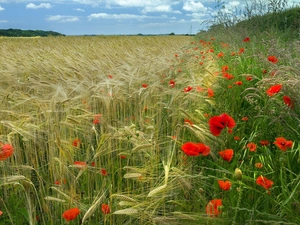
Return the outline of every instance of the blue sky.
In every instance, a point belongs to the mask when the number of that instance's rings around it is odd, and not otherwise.
[[[53,0],[49,1],[41,0],[33,0],[29,1],[23,0],[0,0],[0,28],[5,29],[12,28],[38,30],[50,30],[62,33],[67,35],[100,34],[108,35],[115,34],[167,34],[172,32],[179,34],[195,33],[204,28],[203,22],[212,19],[216,9],[216,0],[120,0]],[[242,0],[229,1],[223,0],[225,4],[224,12],[234,12],[245,7],[246,1]],[[299,4],[300,0],[289,0],[289,4]]]

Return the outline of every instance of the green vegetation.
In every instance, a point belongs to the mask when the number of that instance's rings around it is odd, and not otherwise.
[[[34,30],[30,30],[12,29],[0,29],[0,36],[13,37],[39,37],[56,36],[64,36],[63,34],[56,32],[52,31]]]

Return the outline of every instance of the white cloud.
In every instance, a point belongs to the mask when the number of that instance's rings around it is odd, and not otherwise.
[[[76,8],[75,11],[84,12],[85,12],[85,10],[80,8]]]
[[[96,19],[119,19],[117,20],[126,19],[134,19],[141,20],[145,18],[148,18],[148,16],[143,15],[127,14],[115,14],[99,13],[93,13],[95,14],[90,14],[88,17],[89,20]]]
[[[52,8],[51,4],[49,3],[42,3],[38,5],[32,4],[34,3],[30,3],[26,5],[26,8],[31,9],[38,9],[43,8],[48,9]]]
[[[183,10],[187,11],[196,12],[202,11],[206,11],[207,9],[202,3],[198,1],[189,0],[185,2],[183,6]]]
[[[0,23],[8,23],[8,20],[0,20]]]
[[[74,22],[79,21],[79,18],[78,17],[70,16],[58,15],[54,15],[56,16],[50,16],[47,18],[46,19],[46,20],[51,21],[56,21],[61,23]]]
[[[144,7],[142,11],[141,12],[145,14],[149,12],[159,12],[174,13],[181,14],[181,12],[179,11],[174,11],[171,7],[170,5],[160,5],[158,6],[148,6]]]
[[[6,10],[4,8],[0,6],[0,11]]]

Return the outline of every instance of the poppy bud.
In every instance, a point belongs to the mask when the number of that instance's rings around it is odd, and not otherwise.
[[[238,168],[236,168],[234,172],[234,176],[235,176],[237,180],[242,180],[242,171]]]

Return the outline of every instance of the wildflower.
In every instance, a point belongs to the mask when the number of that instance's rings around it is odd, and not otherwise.
[[[182,150],[186,155],[191,156],[199,156],[201,153],[204,157],[205,156],[209,155],[210,151],[210,147],[205,145],[201,143],[185,142],[181,147]]]
[[[109,214],[110,212],[110,206],[107,204],[102,204],[101,209],[103,214]]]
[[[114,78],[113,77],[113,76],[109,74],[108,77],[110,79]]]
[[[194,123],[190,120],[188,119],[184,119],[184,123],[186,123],[190,125],[191,127]]]
[[[246,79],[247,81],[251,81],[253,78],[251,76],[247,76]]]
[[[126,159],[127,158],[126,155],[121,155],[120,158],[122,159]]]
[[[76,161],[73,163],[75,167],[79,168],[80,169],[88,167],[87,166],[86,162],[80,161]]]
[[[274,183],[273,181],[268,179],[265,177],[261,175],[262,176],[259,176],[256,180],[256,184],[261,186],[267,190],[269,190],[272,186]]]
[[[62,215],[62,216],[66,221],[70,221],[76,219],[77,216],[79,215],[80,211],[77,207],[76,208],[72,208],[68,210],[65,211]]]
[[[289,96],[285,95],[284,97],[283,95],[283,100],[286,105],[291,108],[294,108],[294,102]]]
[[[258,162],[253,165],[257,168],[260,169],[263,167],[263,164]]]
[[[269,61],[275,64],[278,62],[278,58],[275,56],[272,55],[267,57],[268,61]]]
[[[176,57],[180,56],[178,54],[174,54],[175,58]]]
[[[219,207],[223,206],[222,205],[222,199],[214,199],[210,201],[209,202],[206,207],[206,214],[212,217],[213,216],[217,216],[223,211],[219,210]]]
[[[276,84],[278,85],[274,85],[269,88],[266,92],[268,96],[272,96],[279,92],[281,89],[282,85],[280,84]]]
[[[261,140],[260,143],[262,146],[266,146],[270,144],[268,140]]]
[[[203,62],[201,61],[198,63],[201,65],[203,65]]]
[[[102,115],[103,114],[96,114],[94,115],[93,124],[95,124],[95,125],[100,123],[100,119]]]
[[[216,136],[219,136],[223,129],[227,127],[230,129],[234,128],[236,124],[233,118],[227,114],[225,113],[224,113],[219,116],[214,116],[210,118],[209,123],[211,133]]]
[[[266,68],[265,70],[264,68],[262,71],[263,74],[266,74],[267,72]]]
[[[279,137],[275,139],[276,141],[274,143],[280,150],[285,151],[288,149],[286,148],[292,148],[293,142],[282,137]]]
[[[229,67],[228,65],[224,65],[226,66],[222,66],[222,72],[224,72],[228,71]]]
[[[79,138],[75,138],[72,143],[73,146],[75,147],[79,147],[80,146],[80,142],[81,142]]]
[[[255,143],[251,142],[247,144],[247,148],[248,148],[250,152],[256,152],[257,146]]]
[[[217,56],[218,58],[223,57],[224,57],[224,53],[222,52],[218,53]]]
[[[14,151],[14,149],[12,145],[8,144],[0,144],[0,161],[6,160],[7,158],[11,157]]]
[[[107,176],[108,174],[106,170],[107,169],[102,168],[100,171],[103,176]]]
[[[198,92],[201,92],[205,90],[206,89],[199,86],[196,87],[196,88]]]
[[[188,86],[184,88],[184,92],[188,92],[192,90],[193,88],[190,86]]]
[[[174,86],[175,88],[175,81],[173,79],[169,81],[169,86],[173,88]]]
[[[91,162],[91,166],[94,167],[96,166],[96,163],[95,162]]]
[[[245,49],[244,51],[244,48],[240,48],[238,53],[239,55],[243,53],[244,53]]]
[[[237,81],[233,83],[236,85],[241,86],[242,85],[242,81]]]
[[[226,181],[220,180],[218,180],[218,182],[220,189],[227,191],[225,190],[230,190],[231,186],[231,182],[227,180]]]
[[[231,56],[235,56],[235,52],[231,52]]]
[[[238,136],[234,136],[234,140],[237,141],[241,140],[242,139]]]
[[[229,80],[233,79],[235,77],[233,75],[225,72],[223,72],[223,77]]]
[[[3,213],[0,209],[0,216],[4,215],[3,214]]]
[[[245,116],[244,118],[243,116],[241,120],[245,122],[248,121],[249,118]]]
[[[238,168],[236,168],[234,172],[234,176],[235,176],[237,180],[242,180],[242,171]]]
[[[148,85],[144,83],[143,85],[142,83],[142,86],[143,88],[147,88],[148,86]]]
[[[213,97],[214,96],[214,92],[213,89],[209,88],[207,89],[208,97]]]
[[[249,37],[245,37],[247,38],[244,38],[243,42],[246,42],[244,43],[249,42],[250,42],[250,38]]]
[[[230,162],[234,154],[234,153],[233,149],[225,149],[227,150],[220,151],[219,154],[224,160]]]

